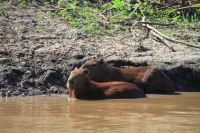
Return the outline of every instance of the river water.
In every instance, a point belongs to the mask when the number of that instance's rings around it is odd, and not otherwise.
[[[112,132],[117,133],[185,133],[200,133],[200,92],[189,92],[185,93],[180,93],[180,95],[148,95],[148,98],[144,99],[124,99],[88,101],[82,100],[67,102],[67,96],[44,96],[22,97],[0,98],[0,133],[69,133],[67,132],[76,133],[108,133]]]

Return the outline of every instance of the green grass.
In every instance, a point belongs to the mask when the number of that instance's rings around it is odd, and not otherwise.
[[[159,9],[149,3],[148,0],[144,0],[144,1],[134,5],[129,2],[131,0],[113,0],[110,2],[105,3],[100,5],[92,3],[86,0],[71,0],[71,2],[66,2],[63,0],[43,0],[43,3],[48,4],[59,5],[61,8],[53,12],[60,16],[66,19],[67,22],[73,27],[79,28],[86,32],[93,34],[104,34],[106,33],[111,34],[120,32],[128,29],[133,22],[133,21],[142,19],[143,15],[145,15],[147,21],[154,22],[173,22],[177,24],[181,28],[188,28],[192,22],[198,29],[200,26],[200,9],[196,9],[193,13],[183,15],[177,12],[171,7],[163,9]],[[30,3],[34,3],[38,0],[33,0],[27,4],[26,0],[21,0],[18,6],[25,7]],[[200,7],[200,4],[194,5]]]
[[[198,10],[190,16],[186,17],[187,16],[182,16],[175,11],[175,10],[171,8],[167,8],[164,10],[159,10],[154,7],[146,0],[143,2],[138,3],[140,4],[133,5],[129,3],[129,0],[112,0],[112,1],[99,6],[94,5],[89,2],[84,1],[84,2],[80,4],[77,0],[71,0],[73,1],[69,3],[59,2],[57,3],[65,9],[63,9],[57,13],[68,21],[71,26],[79,28],[87,32],[94,34],[115,33],[119,31],[126,30],[127,28],[126,24],[124,23],[131,23],[135,20],[141,20],[143,16],[144,15],[145,15],[148,21],[155,22],[167,22],[182,23],[178,25],[180,25],[181,29],[183,26],[187,27],[190,22],[196,23],[196,24],[199,28],[200,22],[200,10]]]
[[[6,14],[6,9],[2,7],[0,7],[0,16],[5,16]]]
[[[37,27],[36,25],[33,29],[33,31],[39,33],[46,32],[50,32],[50,33],[54,31],[54,29],[52,29],[49,27],[50,23],[48,20],[53,18],[54,16],[55,18],[55,14],[52,13],[48,11],[49,12],[45,12],[41,11],[37,14],[37,20],[38,22]],[[46,9],[45,7],[42,9]]]

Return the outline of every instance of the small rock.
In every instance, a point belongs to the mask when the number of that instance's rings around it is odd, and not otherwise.
[[[34,71],[31,71],[29,70],[25,72],[23,76],[23,79],[27,79],[32,78],[35,76]]]
[[[29,86],[28,91],[33,91],[33,89],[34,88],[30,87]]]
[[[22,92],[21,96],[25,97],[25,94],[23,93]]]
[[[45,86],[44,80],[40,79],[37,79],[35,80],[36,86]]]
[[[54,85],[61,84],[63,81],[62,77],[64,76],[58,71],[52,70],[47,70],[44,80],[46,85],[51,84],[49,85]]]
[[[13,60],[10,58],[0,58],[0,63],[3,64],[7,64],[11,62]]]
[[[19,58],[26,56],[25,55],[25,53],[21,52],[17,53],[16,52],[16,56]]]
[[[23,61],[19,63],[24,67],[29,67],[31,65],[27,62]]]
[[[54,86],[51,86],[50,90],[52,91],[50,92],[56,93],[54,94],[58,93],[58,88]]]
[[[76,59],[82,59],[86,56],[79,54],[78,54],[73,57]]]
[[[18,90],[14,91],[12,94],[13,96],[17,96],[20,95],[20,91]]]
[[[20,83],[20,84],[22,88],[26,88],[35,86],[35,81],[31,79],[27,80],[25,80]]]
[[[25,37],[25,36],[21,36],[21,41],[28,39]]]

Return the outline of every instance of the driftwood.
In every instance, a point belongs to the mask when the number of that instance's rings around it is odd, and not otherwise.
[[[163,37],[162,37],[158,34],[154,32],[151,33],[161,42],[173,52],[177,52],[176,51],[173,47],[168,45]]]
[[[149,25],[145,25],[148,29],[152,30],[156,33],[162,37],[167,40],[175,43],[179,43],[187,46],[196,48],[200,48],[200,47],[193,45],[190,44],[186,42],[178,40],[175,39],[167,36],[160,32],[156,29],[153,27]]]
[[[173,51],[174,51],[173,47],[168,46],[166,42],[164,41],[166,40],[176,43],[178,43],[189,47],[198,48],[200,49],[200,46],[198,46],[192,45],[187,42],[182,41],[178,40],[175,39],[167,36],[162,33],[155,28],[149,25],[151,23],[149,23],[145,21],[145,17],[143,17],[142,21],[139,21],[135,23],[132,25],[131,29],[132,35],[134,31],[133,30],[136,25],[141,25],[146,28],[149,29],[152,34],[159,39],[159,41],[163,42],[162,43]]]

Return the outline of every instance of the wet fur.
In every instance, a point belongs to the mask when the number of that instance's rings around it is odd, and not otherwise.
[[[144,89],[145,92],[148,93],[164,93],[164,94],[168,93],[172,93],[175,91],[173,83],[171,79],[162,71],[158,68],[152,66],[140,67],[121,68],[112,66],[106,63],[102,60],[98,60],[92,59],[83,64],[81,68],[84,68],[89,70],[90,71],[89,76],[92,80],[99,82],[117,81],[121,81],[133,83]]]
[[[118,81],[99,83],[100,82],[95,82],[89,79],[89,78],[85,72],[87,70],[83,69],[74,69],[76,70],[72,71],[67,82],[67,85],[69,93],[69,97],[74,97],[80,99],[99,99],[118,98],[142,98],[146,97],[145,93],[135,85],[130,83],[124,82],[116,82]]]

